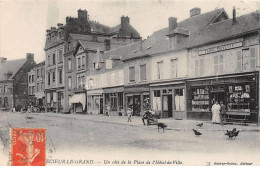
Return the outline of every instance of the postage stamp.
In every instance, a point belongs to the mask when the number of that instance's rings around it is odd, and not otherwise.
[[[12,128],[11,131],[11,165],[14,166],[45,166],[45,153],[46,133],[46,129],[38,128]]]

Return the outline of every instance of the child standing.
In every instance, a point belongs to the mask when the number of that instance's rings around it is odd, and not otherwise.
[[[128,122],[131,122],[132,111],[131,108],[128,108],[127,113],[128,118]]]

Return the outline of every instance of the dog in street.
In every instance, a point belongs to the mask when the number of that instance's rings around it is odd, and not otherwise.
[[[158,132],[159,132],[159,128],[162,128],[164,133],[164,129],[168,126],[163,123],[159,123],[157,124],[158,128]]]

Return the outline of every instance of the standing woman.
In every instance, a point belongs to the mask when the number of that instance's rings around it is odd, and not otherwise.
[[[212,107],[212,122],[213,124],[217,123],[217,124],[221,123],[220,114],[220,108],[221,108],[219,104],[218,105],[218,101],[216,101]]]

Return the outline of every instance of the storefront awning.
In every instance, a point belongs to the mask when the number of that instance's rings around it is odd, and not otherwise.
[[[96,89],[98,90],[91,90],[89,91],[88,89],[87,93],[88,97],[90,95],[101,95],[105,92],[101,89]]]
[[[45,97],[44,92],[39,92],[41,93],[35,93],[35,97],[38,99],[40,99],[44,97],[44,95]]]
[[[112,87],[114,88],[109,88],[103,89],[104,93],[114,93],[123,92],[124,91],[124,87]]]
[[[85,94],[83,93],[79,94],[74,94],[73,96],[69,97],[69,102],[70,104],[75,103],[81,103],[83,108],[83,110],[85,110],[86,100]]]

